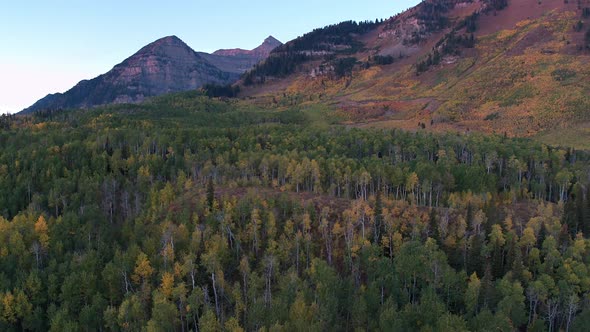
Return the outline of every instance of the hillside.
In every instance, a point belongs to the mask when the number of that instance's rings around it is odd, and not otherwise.
[[[585,14],[590,6],[588,1],[534,0],[516,0],[505,3],[498,1],[427,1],[381,23],[364,25],[365,29],[342,31],[329,27],[301,37],[276,49],[268,60],[251,71],[244,82],[243,94],[261,105],[304,104],[318,103],[327,105],[353,125],[416,130],[420,128],[436,131],[476,131],[504,133],[511,136],[537,136],[557,144],[575,144],[585,140],[563,141],[564,137],[556,137],[555,133],[575,132],[575,137],[590,138],[590,39],[584,35],[590,28],[590,20]]]
[[[317,108],[265,109],[245,106],[232,100],[214,100],[194,91],[157,97],[143,104],[105,106],[88,110],[67,110],[1,118],[0,127],[0,331],[69,331],[261,331],[587,331],[590,312],[587,297],[590,291],[590,154],[497,135],[412,132],[400,130],[360,129],[317,123]]]

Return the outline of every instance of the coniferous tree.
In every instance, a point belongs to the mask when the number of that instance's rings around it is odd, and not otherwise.
[[[428,234],[431,238],[435,239],[438,243],[440,240],[440,233],[436,211],[434,208],[431,208],[430,211],[428,227]]]
[[[213,177],[210,177],[207,183],[207,203],[210,210],[214,209],[213,208],[215,197],[215,190]]]

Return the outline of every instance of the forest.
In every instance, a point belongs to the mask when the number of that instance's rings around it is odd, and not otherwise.
[[[590,153],[545,145],[531,140],[494,135],[358,129],[343,125],[312,108],[262,109],[237,100],[208,98],[202,91],[161,96],[145,104],[109,106],[93,110],[49,111],[25,117],[3,117],[0,134],[0,331],[278,331],[585,331],[590,323]]]
[[[356,40],[354,36],[368,32],[375,28],[384,21],[369,21],[360,22],[352,21],[346,21],[321,28],[315,29],[310,32],[274,49],[266,60],[258,64],[252,69],[244,74],[243,79],[245,85],[251,85],[255,83],[263,83],[267,77],[284,77],[294,72],[302,64],[310,60],[336,54],[353,54],[363,47],[362,43]],[[334,66],[339,67],[343,62],[337,61]],[[335,76],[344,76],[341,72]]]

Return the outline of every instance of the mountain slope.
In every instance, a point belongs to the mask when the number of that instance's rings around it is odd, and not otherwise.
[[[262,44],[253,50],[233,49],[224,49],[216,51],[212,54],[204,53],[198,53],[210,63],[214,65],[218,68],[226,72],[236,74],[242,74],[253,67],[255,65],[268,57],[272,50],[282,45],[282,43],[270,35]]]
[[[225,56],[237,56],[246,55],[254,57],[260,60],[265,58],[276,48],[283,44],[278,40],[272,36],[270,36],[265,39],[261,45],[252,50],[234,49],[224,49],[218,50],[213,53],[214,55]]]
[[[110,71],[93,79],[82,81],[67,92],[49,95],[23,111],[25,113],[43,109],[74,108],[84,108],[99,105],[113,103],[141,102],[148,97],[173,92],[195,89],[207,83],[228,84],[238,79],[238,74],[226,72],[209,63],[203,56],[198,54],[176,36],[170,36],[158,40],[144,47],[136,53],[116,66]]]
[[[584,8],[590,7],[590,2],[586,0],[565,2],[560,0],[471,1],[431,0],[363,31],[341,32],[329,27],[286,44],[274,51],[266,61],[247,74],[242,93],[262,105],[327,104],[351,125],[413,129],[498,132],[518,136],[531,136],[552,131],[579,130],[589,138],[590,108],[590,59],[584,35],[590,24],[583,16]],[[288,68],[284,71],[272,71],[277,68]],[[579,21],[586,21],[580,30]]]

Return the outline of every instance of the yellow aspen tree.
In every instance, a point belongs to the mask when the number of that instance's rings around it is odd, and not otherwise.
[[[148,280],[150,278],[154,271],[146,254],[144,253],[140,253],[137,258],[135,267],[134,272],[132,276],[132,280],[137,284],[141,283]]]
[[[42,248],[46,250],[47,249],[49,245],[49,241],[48,228],[45,218],[41,215],[36,222],[34,226],[35,232],[37,235],[40,244]]]
[[[174,275],[168,272],[165,272],[162,277],[161,285],[161,289],[162,293],[166,298],[171,299],[172,294],[174,287]]]
[[[15,298],[11,292],[6,292],[8,293],[0,294],[0,314],[1,314],[0,318],[4,321],[10,323],[15,323],[16,321],[15,302]]]
[[[239,325],[239,321],[235,317],[231,317],[230,319],[225,322],[224,326],[226,331],[231,332],[242,332],[245,330]]]
[[[164,266],[166,269],[169,264],[172,265],[175,259],[175,254],[174,249],[171,243],[169,241],[164,247],[162,250],[161,254],[164,260]]]

